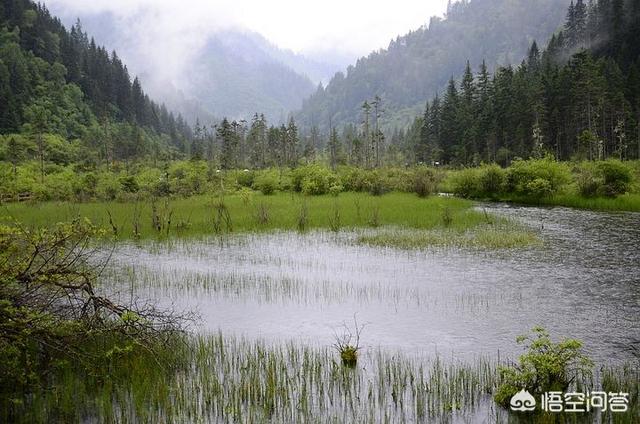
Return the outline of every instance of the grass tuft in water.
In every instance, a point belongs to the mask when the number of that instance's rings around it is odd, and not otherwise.
[[[357,239],[358,244],[381,247],[389,247],[408,250],[432,247],[481,249],[506,249],[539,246],[543,243],[534,232],[513,224],[503,224],[501,225],[482,225],[470,230],[462,231],[453,230],[449,228],[428,230],[419,230],[403,228],[395,228],[382,230],[378,233],[361,235]]]

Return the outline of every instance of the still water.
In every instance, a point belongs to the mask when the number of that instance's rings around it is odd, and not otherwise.
[[[490,213],[518,220],[536,231],[544,245],[530,248],[490,251],[447,249],[404,250],[362,246],[356,242],[361,231],[295,233],[291,232],[233,236],[202,241],[178,241],[169,246],[161,244],[128,245],[117,250],[112,261],[120,276],[107,273],[105,279],[116,280],[126,288],[133,286],[138,297],[156,299],[163,304],[197,311],[201,318],[198,331],[217,332],[273,342],[293,341],[328,347],[343,330],[343,325],[366,324],[360,341],[365,350],[380,349],[420,355],[465,358],[481,355],[514,357],[521,352],[513,339],[536,325],[542,325],[555,337],[573,337],[583,340],[586,352],[598,363],[621,362],[640,356],[640,213],[602,213],[559,208],[544,208],[491,205],[479,205]]]

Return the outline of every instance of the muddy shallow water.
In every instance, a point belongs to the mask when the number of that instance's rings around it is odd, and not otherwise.
[[[198,331],[216,331],[275,342],[293,340],[320,346],[330,346],[343,323],[352,324],[354,315],[359,323],[366,324],[361,342],[368,349],[400,350],[408,354],[462,358],[496,354],[514,356],[521,352],[513,339],[535,325],[542,325],[556,337],[567,336],[583,339],[587,353],[598,362],[619,362],[640,356],[640,213],[601,213],[558,208],[551,209],[497,205],[479,205],[491,213],[511,217],[535,229],[544,242],[542,247],[492,251],[437,249],[409,251],[357,245],[358,231],[297,233],[289,232],[212,238],[206,241],[177,241],[168,246],[159,244],[127,245],[116,250],[112,264],[118,267],[118,279],[108,272],[104,277],[126,287],[133,285],[141,298],[150,297],[183,309],[196,309],[203,318]]]

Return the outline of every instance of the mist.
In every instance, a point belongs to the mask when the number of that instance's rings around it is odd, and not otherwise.
[[[423,25],[431,15],[442,14],[447,0],[424,2],[401,0],[392,11],[379,9],[364,1],[346,3],[332,0],[316,6],[287,0],[265,3],[248,0],[220,1],[193,0],[187,3],[146,0],[99,0],[88,2],[81,0],[50,0],[45,3],[52,13],[60,17],[67,26],[72,26],[79,17],[86,31],[109,50],[115,50],[127,65],[131,74],[139,77],[148,93],[181,113],[192,123],[196,118],[211,120],[222,113],[237,118],[245,118],[257,111],[264,111],[274,119],[280,119],[301,106],[302,102],[319,83],[326,84],[332,76],[371,51],[387,46],[392,38]],[[202,93],[202,85],[222,85],[222,76],[244,77],[254,97],[265,85],[255,81],[270,77],[227,68],[255,65],[256,59],[274,70],[269,86],[290,85],[282,78],[296,80],[291,92],[275,99],[240,101],[236,105],[220,98],[227,92],[210,90],[205,98]],[[228,50],[210,49],[211,44],[228,46]],[[243,86],[245,81],[237,81],[231,85]],[[298,76],[308,79],[308,83],[299,80]]]

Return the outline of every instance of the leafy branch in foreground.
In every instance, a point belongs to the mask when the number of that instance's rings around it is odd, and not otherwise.
[[[519,359],[519,363],[509,367],[500,367],[499,371],[503,382],[494,396],[498,404],[507,407],[512,396],[522,389],[526,390],[536,397],[545,392],[554,391],[566,391],[572,384],[576,384],[579,379],[587,376],[591,376],[593,363],[582,351],[582,343],[574,339],[567,339],[554,343],[551,339],[549,334],[543,327],[534,327],[531,335],[520,336],[516,339],[518,343],[524,345],[527,350]]]
[[[94,373],[113,357],[114,353],[133,352],[143,353],[160,365],[162,354],[156,351],[182,331],[190,316],[157,309],[153,304],[132,300],[126,305],[100,293],[95,284],[96,277],[110,259],[94,241],[105,234],[85,220],[76,219],[70,223],[59,224],[51,230],[45,229],[29,230],[18,225],[14,227],[0,226],[0,355],[3,359],[0,364],[0,393],[25,392],[42,385],[55,370],[70,363]]]

